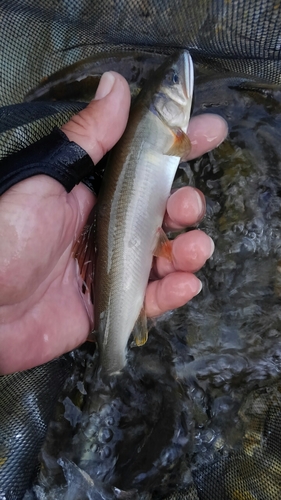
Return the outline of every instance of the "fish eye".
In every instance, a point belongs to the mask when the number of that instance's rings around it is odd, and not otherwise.
[[[170,70],[167,74],[166,76],[166,80],[169,85],[178,84],[179,84],[179,77],[178,73],[174,70]]]

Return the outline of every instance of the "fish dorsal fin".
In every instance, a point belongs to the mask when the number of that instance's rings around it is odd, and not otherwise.
[[[147,319],[144,307],[144,305],[141,310],[138,318],[136,322],[133,330],[134,342],[136,346],[141,346],[145,344],[147,340],[148,336]]]
[[[84,294],[88,293],[93,304],[94,271],[95,257],[95,251],[96,221],[97,212],[95,206],[92,210],[90,214],[86,224],[81,234],[74,244],[72,249],[73,257],[77,260],[79,268],[81,279],[82,284],[81,288],[81,292]]]
[[[170,128],[170,129],[174,136],[174,141],[172,145],[169,150],[165,153],[165,155],[172,156],[178,156],[183,162],[187,159],[189,154],[191,150],[191,143],[189,138],[182,129],[178,127],[173,127],[175,128]]]
[[[166,234],[160,226],[157,231],[157,239],[155,247],[153,251],[153,255],[157,257],[164,257],[170,261],[172,261],[172,243],[168,238]]]

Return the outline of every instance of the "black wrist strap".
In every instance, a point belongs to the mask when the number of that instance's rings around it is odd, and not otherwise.
[[[55,127],[52,133],[26,148],[7,157],[0,161],[0,195],[17,183],[32,176],[40,174],[44,174],[54,178],[62,184],[68,193],[85,177],[93,173],[94,165],[91,159],[84,149],[75,143],[70,141],[67,137],[59,128]],[[93,181],[91,186],[94,191]]]

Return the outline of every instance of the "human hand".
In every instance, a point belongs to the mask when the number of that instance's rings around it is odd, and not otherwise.
[[[85,341],[92,326],[79,290],[77,266],[72,254],[73,244],[81,232],[96,199],[82,182],[68,194],[60,183],[48,176],[39,175],[16,184],[0,197],[0,374],[26,369],[46,362],[74,348]],[[193,273],[201,267],[213,252],[213,242],[203,231],[194,230],[175,239],[173,243],[173,263],[159,257],[153,271],[156,280],[150,282],[147,289],[145,305],[148,316],[156,316],[167,310],[180,306],[197,294],[201,286],[199,281]],[[115,72],[103,77],[95,99],[90,105],[61,128],[69,139],[84,148],[95,163],[115,144],[122,134],[126,125],[130,102],[129,88],[124,79]],[[175,228],[193,225],[203,217],[205,208],[204,197],[198,190],[187,186],[174,193],[168,200],[165,227]],[[188,133],[193,147],[189,159],[196,157],[217,146],[226,137],[227,127],[223,119],[214,115],[203,115],[191,119]]]

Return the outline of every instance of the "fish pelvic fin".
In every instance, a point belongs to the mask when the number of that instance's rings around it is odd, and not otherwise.
[[[171,131],[174,136],[174,141],[172,145],[168,151],[164,153],[165,155],[172,156],[178,156],[183,162],[187,159],[189,154],[191,150],[191,144],[190,140],[188,136],[182,129],[178,127],[173,127],[175,128],[170,128]]]
[[[96,228],[96,207],[94,207],[91,212],[84,228],[80,236],[73,244],[72,253],[73,257],[77,260],[81,281],[81,292],[83,299],[88,296],[92,304],[94,299],[94,274],[96,246],[95,242]]]
[[[135,345],[139,347],[143,345],[147,342],[148,336],[147,318],[145,312],[144,305],[141,310],[138,318],[136,322],[133,330],[134,344]]]
[[[173,259],[172,252],[172,243],[168,238],[166,234],[160,226],[157,231],[157,240],[156,245],[153,252],[153,255],[157,257],[163,257],[167,259],[168,259],[171,263]]]

